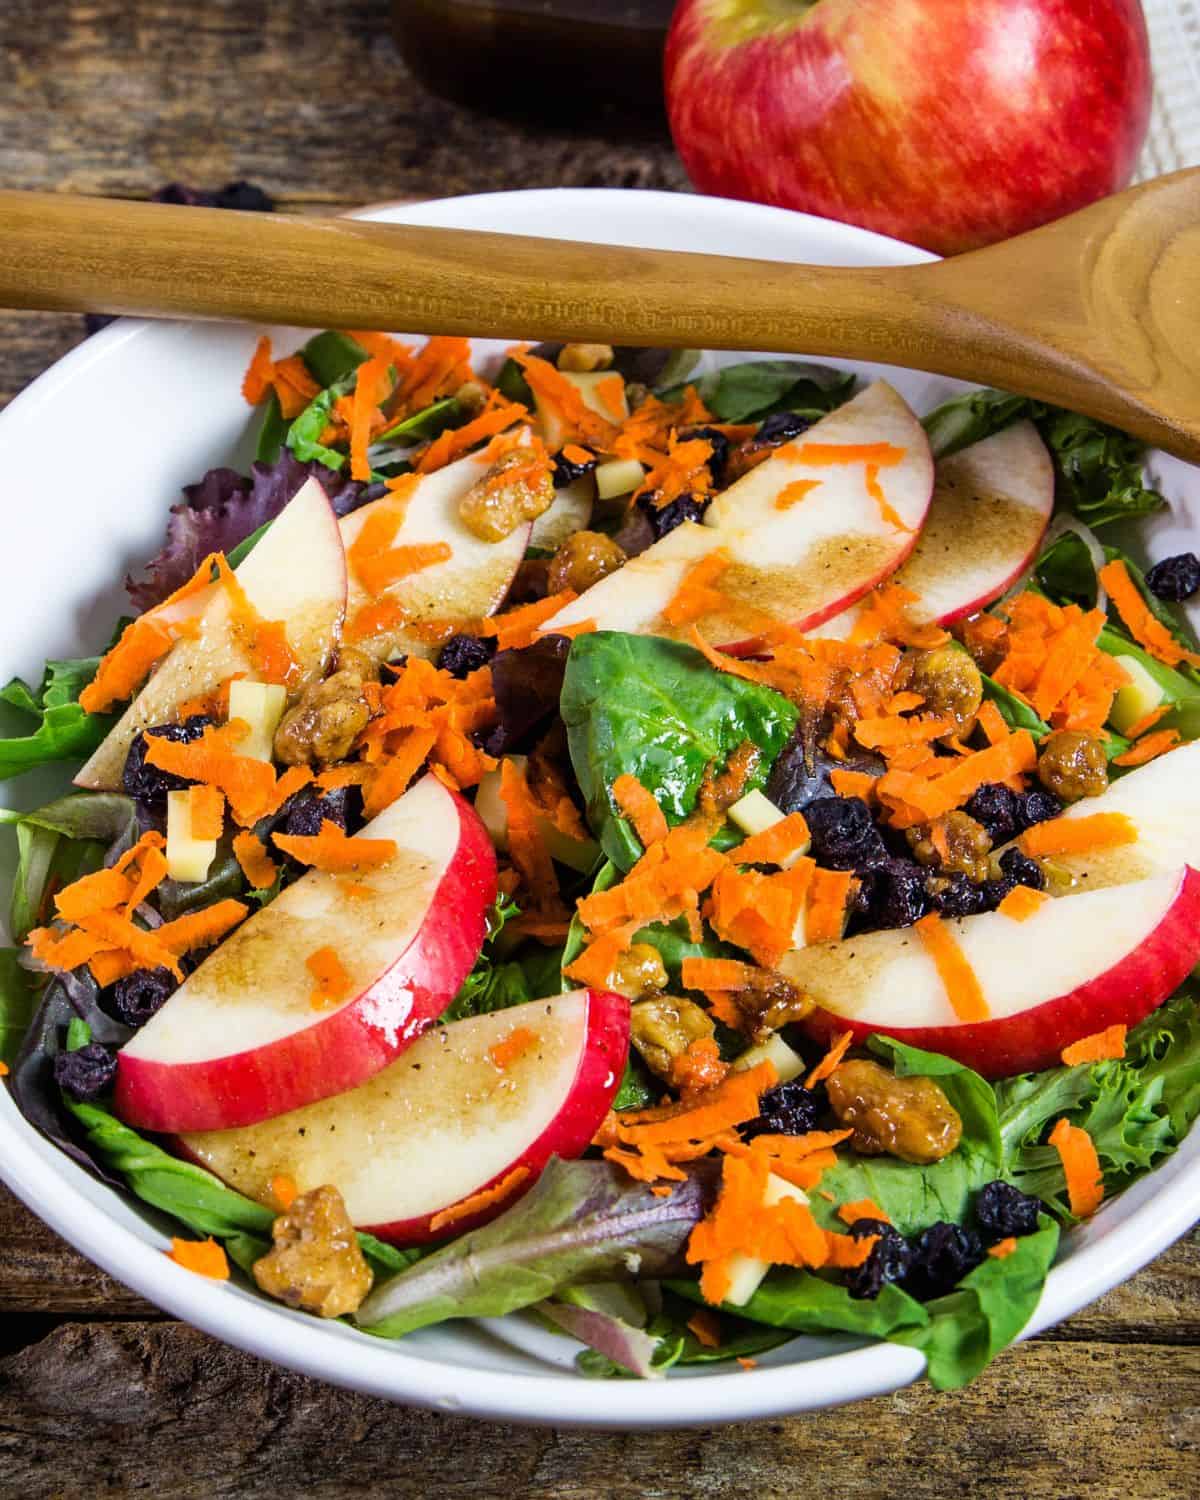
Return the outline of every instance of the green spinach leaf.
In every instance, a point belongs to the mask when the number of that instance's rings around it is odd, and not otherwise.
[[[992,435],[1032,412],[1033,404],[1025,398],[994,389],[979,388],[952,398],[936,408],[922,420],[935,458],[947,457]]]
[[[285,442],[290,423],[283,415],[277,393],[273,389],[268,395],[256,443],[255,460],[271,466],[278,460]]]
[[[981,677],[984,697],[993,702],[1010,728],[1028,730],[1036,740],[1050,733],[1050,726],[1040,718],[1030,705],[986,674],[981,673]]]
[[[30,734],[0,738],[0,780],[8,779],[40,765],[62,760],[84,758],[97,748],[115,721],[112,715],[89,714],[78,703],[79,694],[95,676],[100,658],[47,661],[40,686],[35,690],[18,677],[0,688],[0,699],[40,722]]]
[[[777,411],[794,411],[815,421],[849,399],[857,380],[853,374],[826,366],[793,360],[775,359],[731,364],[660,392],[663,401],[680,401],[690,383],[714,417],[723,422],[744,423],[759,420]]]
[[[327,330],[312,336],[300,351],[303,360],[313,378],[323,389],[350,378],[357,368],[369,358],[368,351],[349,335],[335,330]]]
[[[436,401],[419,411],[405,417],[378,434],[372,441],[378,444],[397,444],[404,446],[435,437],[448,428],[460,425],[467,412],[455,397],[451,396]]]
[[[608,858],[624,871],[632,867],[643,851],[629,823],[618,814],[609,789],[620,774],[631,773],[655,796],[670,823],[679,823],[694,808],[706,768],[722,769],[731,753],[744,741],[752,741],[761,751],[759,763],[746,788],[761,787],[797,720],[798,711],[788,700],[766,687],[714,671],[696,649],[664,639],[613,632],[580,635],[571,646],[560,702],[572,763],[586,803],[589,824]]]
[[[7,1066],[12,1064],[33,1017],[36,1001],[28,975],[19,962],[19,950],[15,948],[0,948],[0,1060]]]

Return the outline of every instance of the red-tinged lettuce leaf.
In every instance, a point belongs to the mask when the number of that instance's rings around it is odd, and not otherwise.
[[[622,1371],[641,1378],[660,1378],[665,1372],[665,1368],[654,1363],[663,1342],[657,1336],[617,1315],[596,1307],[584,1307],[556,1301],[539,1304],[538,1311],[569,1335],[604,1357]]]
[[[486,740],[487,753],[498,756],[531,749],[557,713],[572,642],[565,636],[549,635],[524,648],[501,650],[493,657],[491,665],[493,695],[496,703],[497,719]]]
[[[147,565],[144,579],[126,578],[126,589],[137,611],[146,611],[188,581],[205,556],[214,551],[227,553],[274,519],[310,477],[318,478],[338,516],[343,516],[384,493],[383,485],[357,482],[316,462],[300,462],[288,449],[272,464],[253,463],[251,478],[225,467],[210,469],[198,483],[184,488],[185,501],[171,509],[165,545]]]
[[[529,1193],[495,1221],[452,1242],[375,1289],[355,1315],[355,1322],[372,1334],[394,1338],[427,1325],[454,1318],[499,1316],[552,1298],[566,1287],[583,1283],[657,1278],[683,1269],[683,1254],[690,1232],[710,1205],[715,1188],[715,1164],[699,1162],[667,1198],[655,1196],[648,1185],[632,1182],[621,1169],[601,1161],[564,1161],[554,1158]]]

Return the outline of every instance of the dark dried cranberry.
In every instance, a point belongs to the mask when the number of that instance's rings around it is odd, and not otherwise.
[[[722,484],[729,456],[730,443],[727,435],[713,427],[701,426],[680,431],[680,440],[704,440],[710,444],[712,451],[706,462],[714,484],[719,488]]]
[[[1017,848],[1012,848],[1000,856],[999,865],[1005,877],[1013,886],[1024,885],[1039,891],[1045,888],[1046,880],[1045,872],[1036,861]]]
[[[997,1179],[980,1189],[974,1200],[974,1212],[985,1242],[990,1245],[1006,1238],[1029,1235],[1037,1230],[1041,1206],[1038,1199],[1025,1194],[1008,1183]]]
[[[1018,832],[1019,796],[1009,788],[999,783],[989,783],[980,787],[966,804],[965,810],[968,815],[983,826],[995,847],[1010,840]]]
[[[681,496],[662,507],[656,506],[651,495],[644,495],[636,503],[646,516],[657,541],[686,521],[700,522],[709,502],[690,495]]]
[[[135,1029],[145,1024],[161,1007],[177,987],[178,982],[167,968],[160,967],[136,972],[116,982],[107,1006],[117,1019]]]
[[[486,665],[495,653],[495,640],[467,634],[456,634],[449,639],[441,649],[438,660],[439,668],[460,679]]]
[[[319,835],[322,823],[326,821],[334,823],[344,832],[348,832],[351,812],[350,793],[357,789],[345,787],[331,789],[321,794],[302,794],[295,797],[290,805],[284,824],[284,833],[289,836],[312,837]]]
[[[178,182],[171,182],[156,190],[151,196],[151,201],[178,206],[198,206],[211,207],[215,206],[215,195],[207,190],[197,189]]]
[[[927,889],[931,909],[947,917],[955,918],[975,915],[989,909],[989,893],[973,883],[963,874],[955,872],[948,877],[938,877],[928,880]]]
[[[218,208],[238,211],[269,212],[275,211],[275,202],[264,190],[242,179],[227,184],[213,195],[213,206]]]
[[[927,872],[913,861],[893,857],[863,875],[862,890],[866,897],[863,920],[859,924],[858,930],[888,929],[911,926],[925,914],[929,906],[929,898],[926,889]]]
[[[597,456],[589,451],[588,461],[577,462],[569,458],[561,451],[553,456],[552,471],[553,485],[555,489],[562,488],[591,472],[596,468],[598,461]]]
[[[982,882],[979,887],[982,900],[981,911],[992,911],[998,908],[1001,903],[1012,890],[1017,882],[1007,878],[999,879],[989,879]]]
[[[912,1256],[911,1248],[903,1236],[887,1221],[865,1218],[856,1221],[850,1228],[850,1235],[856,1240],[878,1235],[878,1242],[873,1247],[866,1261],[846,1273],[846,1284],[852,1298],[861,1299],[876,1299],[885,1283],[902,1281],[909,1272]]]
[[[95,1099],[109,1090],[115,1076],[117,1066],[115,1054],[99,1043],[91,1043],[72,1052],[62,1052],[55,1056],[53,1067],[55,1081],[61,1088],[79,1100]]]
[[[806,432],[813,424],[811,420],[795,412],[784,411],[771,414],[763,420],[756,435],[756,442],[783,443]]]
[[[1161,560],[1146,573],[1146,583],[1151,593],[1161,600],[1178,603],[1189,598],[1200,589],[1200,559],[1193,552],[1186,552]]]
[[[984,1261],[985,1253],[980,1238],[974,1231],[941,1220],[925,1229],[913,1244],[911,1262],[904,1280],[904,1289],[919,1300],[928,1301],[948,1293],[972,1270]]]
[[[887,851],[866,802],[858,798],[834,796],[815,800],[804,810],[812,841],[811,854],[819,865],[833,870],[863,870],[882,863],[887,859]]]
[[[864,751],[836,761],[819,747],[805,742],[803,731],[797,728],[777,758],[771,771],[765,791],[768,798],[784,812],[806,810],[809,804],[818,798],[836,796],[830,780],[832,773],[838,770],[856,770],[876,777],[886,770],[886,763],[873,753]]]
[[[1022,832],[1036,824],[1059,816],[1063,810],[1063,804],[1052,792],[1039,788],[1035,788],[1020,796],[1017,823],[1017,833]]]
[[[797,1079],[776,1085],[761,1096],[759,1116],[741,1127],[742,1136],[748,1140],[763,1134],[803,1135],[816,1129],[825,1105],[823,1090],[805,1088]]]
[[[180,723],[152,726],[137,734],[132,742],[122,776],[123,789],[130,796],[140,801],[161,804],[168,791],[184,789],[192,783],[187,779],[148,764],[146,760],[146,736],[163,738],[176,743],[185,743],[197,740],[214,721],[210,716],[196,715]]]

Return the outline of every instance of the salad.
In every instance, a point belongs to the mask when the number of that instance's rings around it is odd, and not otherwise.
[[[1032,1314],[1062,1237],[1176,1150],[1200,1111],[1200,1015],[1189,977],[1200,958],[1200,874],[1189,865],[1200,818],[1200,650],[1180,606],[1200,589],[1200,560],[1189,553],[1138,566],[1137,523],[1166,504],[1146,483],[1139,444],[1092,421],[996,391],[972,391],[919,418],[890,386],[819,365],[588,345],[522,347],[477,368],[468,340],[325,331],[285,358],[260,339],[242,385],[259,427],[252,472],[214,467],[170,510],[163,548],[127,586],[131,611],[90,659],[47,662],[42,682],[0,688],[19,731],[0,741],[0,776],[62,761],[74,785],[32,813],[5,812],[19,851],[7,949],[0,952],[0,1037],[6,1082],[23,1116],[85,1169],[162,1213],[177,1264],[389,1340],[446,1319],[526,1312],[585,1346],[575,1363],[587,1376],[658,1377],[675,1365],[753,1360],[800,1333],[887,1339],[919,1348],[939,1389],[965,1384],[1018,1335]]]

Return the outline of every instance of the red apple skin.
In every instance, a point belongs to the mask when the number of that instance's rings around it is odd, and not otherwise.
[[[1067,214],[1128,185],[1148,125],[1152,82],[1147,35],[1139,0],[821,0],[784,20],[761,0],[679,0],[668,36],[664,69],[668,111],[675,144],[699,191],[796,209],[865,227],[945,255],[984,246]]]
[[[409,946],[365,993],[324,1020],[266,1047],[197,1063],[168,1065],[119,1053],[114,1095],[115,1113],[134,1128],[163,1132],[236,1128],[257,1123],[353,1087],[389,1064],[435,1021],[452,1001],[480,951],[485,935],[487,911],[496,895],[496,859],[491,840],[473,808],[456,793],[446,789],[460,820],[460,841],[434,895],[424,921]],[[380,1000],[404,991],[411,992],[411,1012],[402,1028],[385,1030],[371,1020],[370,1010]]]
[[[907,1028],[878,1027],[818,1009],[800,1023],[808,1035],[825,1044],[851,1029],[856,1044],[875,1034],[890,1036],[910,1046],[944,1054],[992,1079],[1059,1066],[1064,1047],[1115,1024],[1136,1025],[1163,1003],[1187,977],[1200,959],[1200,872],[1188,868],[1174,900],[1157,927],[1139,947],[1102,974],[1067,994],[1003,1019],[952,1026]]]
[[[529,1168],[529,1175],[499,1201],[462,1218],[435,1233],[429,1226],[435,1215],[364,1227],[364,1231],[397,1246],[413,1246],[440,1239],[454,1238],[499,1216],[523,1196],[535,1183],[552,1155],[568,1161],[581,1156],[596,1134],[620,1086],[629,1046],[630,1028],[630,1003],[627,998],[614,992],[590,990],[586,1043],[578,1070],[562,1110],[523,1154],[475,1192],[490,1190],[519,1166]]]

